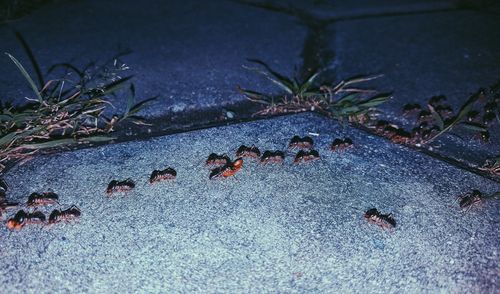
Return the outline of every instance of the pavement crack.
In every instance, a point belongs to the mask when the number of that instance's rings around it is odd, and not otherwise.
[[[493,175],[481,170],[479,167],[473,166],[467,163],[439,153],[429,150],[428,149],[410,145],[400,145],[426,155],[455,167],[475,174],[487,179],[500,183],[500,178],[496,177]],[[381,136],[375,132],[371,129],[365,126],[357,124],[353,124],[349,125],[355,128],[363,131],[371,135],[384,138],[386,137]]]
[[[328,67],[334,58],[334,51],[328,50],[326,34],[327,28],[331,21],[318,18],[305,10],[297,8],[291,5],[282,5],[266,1],[261,2],[257,1],[239,0],[235,0],[234,2],[245,5],[255,7],[296,17],[302,25],[308,29],[307,37],[305,39],[301,55],[303,61],[299,71],[299,78],[303,80],[307,79],[312,74]]]
[[[336,22],[357,20],[372,19],[383,18],[395,16],[415,15],[440,13],[457,11],[466,10],[466,9],[457,8],[453,7],[448,7],[444,8],[435,9],[437,8],[403,11],[393,11],[377,12],[367,13],[348,15],[341,15],[325,19],[324,21],[330,24]]]

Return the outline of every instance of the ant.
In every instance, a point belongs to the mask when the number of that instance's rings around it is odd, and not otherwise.
[[[151,184],[164,180],[171,180],[176,178],[177,174],[177,172],[172,168],[169,167],[163,170],[154,170],[151,175],[149,181]]]
[[[216,168],[212,170],[209,176],[209,179],[218,178],[222,177],[226,178],[234,175],[242,168],[243,164],[243,159],[241,158],[237,158],[234,162],[230,162],[223,166],[219,167]]]
[[[116,192],[127,192],[135,188],[135,184],[130,178],[122,181],[112,180],[108,185],[106,192],[109,195]]]
[[[308,151],[300,150],[297,154],[294,160],[294,163],[297,164],[302,162],[306,162],[313,161],[321,158],[320,157],[320,156],[318,152],[319,151],[313,150]]]
[[[36,192],[31,194],[28,198],[26,205],[31,207],[35,206],[46,205],[58,204],[58,196],[56,193],[52,192],[36,193]]]
[[[331,147],[330,149],[335,152],[337,151],[342,152],[349,148],[351,148],[353,147],[353,143],[351,139],[349,138],[345,138],[344,140],[337,138],[332,142]]]
[[[53,210],[49,217],[48,222],[50,224],[52,224],[64,221],[67,222],[80,217],[81,213],[80,209],[74,205],[72,205],[72,206],[65,210]]]
[[[46,218],[44,214],[40,211],[36,211],[32,213],[26,212],[23,210],[21,210],[16,213],[14,217],[8,220],[7,224],[7,228],[13,230],[21,230],[25,225],[30,224],[36,224],[45,222]]]
[[[288,146],[289,149],[308,149],[312,148],[314,143],[312,138],[308,136],[302,137],[302,138],[296,135],[291,140]]]
[[[282,151],[276,150],[278,151],[265,151],[262,156],[261,159],[261,163],[265,164],[272,163],[283,163],[285,156],[285,155]]]
[[[368,222],[379,226],[383,228],[384,229],[388,229],[390,230],[395,228],[396,226],[396,222],[392,215],[393,214],[381,214],[376,208],[372,208],[365,212],[364,217]]]
[[[238,157],[242,157],[259,158],[261,155],[261,153],[259,149],[254,145],[248,147],[244,145],[241,145],[236,152],[236,156]]]
[[[223,166],[231,162],[230,158],[225,154],[220,155],[215,153],[211,153],[208,157],[206,161],[206,165],[215,166]]]

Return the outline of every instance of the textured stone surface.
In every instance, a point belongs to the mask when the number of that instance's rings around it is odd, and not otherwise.
[[[27,226],[19,232],[9,232],[3,225],[0,229],[1,285],[5,293],[26,292],[54,293],[67,292],[110,292],[229,293],[329,293],[334,289],[339,292],[399,293],[418,292],[473,292],[492,293],[498,291],[498,244],[500,202],[487,202],[464,213],[459,210],[455,197],[477,187],[489,194],[499,190],[500,185],[384,140],[311,114],[302,114],[262,121],[208,129],[152,139],[39,157],[9,171],[4,177],[10,185],[9,199],[24,202],[30,193],[52,189],[59,194],[62,209],[74,204],[82,210],[81,220],[67,224],[57,224],[51,227]],[[223,180],[208,180],[209,171],[204,165],[205,158],[212,152],[232,154],[242,144],[254,144],[262,150],[284,149],[293,135],[305,135],[316,132],[315,147],[321,154],[321,160],[302,165],[293,165],[291,151],[283,165],[261,165],[252,160],[245,160],[244,167],[236,176]],[[363,213],[372,206],[384,213],[393,213],[397,223],[396,230],[388,232],[363,220]],[[137,187],[129,193],[107,197],[104,191],[110,180],[129,178],[136,180]],[[152,170],[168,167],[177,168],[178,180],[150,185],[147,181]],[[331,153],[329,146],[333,138],[351,137],[356,147],[344,153]],[[47,213],[55,207],[39,209]]]
[[[407,103],[415,102],[425,105],[430,97],[441,95],[445,95],[455,111],[474,93],[480,89],[488,87],[499,81],[500,73],[500,31],[495,28],[500,26],[500,20],[496,15],[472,12],[450,12],[388,17],[382,18],[340,22],[331,27],[331,48],[335,48],[336,54],[335,68],[339,79],[361,74],[385,74],[383,78],[376,80],[371,84],[383,91],[393,91],[395,98],[381,107],[389,120],[404,124],[409,128],[413,122],[402,117],[402,107]],[[449,136],[436,144],[434,150],[445,155],[480,166],[486,158],[498,155],[500,150],[500,128],[498,123],[491,128],[491,144],[482,144],[466,135],[464,140]]]
[[[354,18],[397,13],[406,13],[420,11],[429,11],[449,9],[453,9],[457,7],[457,1],[449,0],[431,1],[433,0],[382,0],[374,1],[366,0],[346,1],[308,0],[262,1],[249,1],[248,2],[265,3],[270,3],[284,7],[294,7],[306,11],[310,14],[318,18],[329,19],[333,18],[338,19]]]
[[[247,58],[262,59],[277,70],[290,75],[294,72],[294,66],[301,63],[300,55],[307,30],[291,17],[227,1],[91,1],[72,2],[56,5],[48,5],[29,16],[0,27],[0,52],[9,52],[21,60],[28,68],[29,64],[24,52],[11,32],[10,27],[20,31],[30,44],[38,61],[45,71],[53,64],[67,62],[82,66],[90,62],[102,62],[127,49],[133,51],[121,59],[132,69],[129,73],[135,75],[134,81],[139,99],[160,95],[156,103],[145,115],[149,117],[161,117],[169,114],[234,104],[246,99],[236,91],[237,84],[272,92],[272,87],[259,76],[242,68],[242,64],[248,64]],[[32,95],[25,80],[5,55],[0,60],[0,96],[2,100],[21,99],[27,95]],[[124,106],[121,96],[112,101],[120,111]]]

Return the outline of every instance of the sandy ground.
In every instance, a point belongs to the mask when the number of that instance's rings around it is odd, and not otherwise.
[[[133,142],[40,157],[9,171],[4,177],[10,185],[9,199],[25,202],[30,193],[52,189],[59,195],[61,209],[76,204],[82,211],[81,219],[72,223],[51,226],[32,225],[11,233],[3,224],[0,230],[0,283],[3,293],[37,292],[42,293],[127,293],[138,292],[195,293],[333,293],[359,292],[380,293],[493,293],[499,291],[499,202],[486,202],[464,213],[459,210],[455,197],[476,187],[489,194],[500,189],[500,185],[412,151],[312,114],[302,114]],[[301,165],[293,165],[290,152],[283,165],[262,165],[246,158],[242,170],[233,177],[222,180],[209,180],[204,160],[212,152],[227,153],[234,158],[234,151],[242,144],[254,144],[262,150],[284,149],[293,135],[306,135],[310,132],[319,134],[314,140],[322,160]],[[372,206],[384,213],[393,213],[398,224],[392,233],[363,220],[363,213]],[[104,189],[112,179],[130,178],[136,181],[136,188],[130,192],[107,197]],[[147,182],[151,171],[168,167],[177,169],[178,179],[151,185]],[[351,137],[356,148],[341,154],[328,151],[333,138]],[[39,209],[47,214],[58,205]],[[15,211],[4,215],[4,223]]]

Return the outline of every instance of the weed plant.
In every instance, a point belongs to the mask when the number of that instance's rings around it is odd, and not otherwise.
[[[364,123],[371,120],[376,111],[376,107],[390,99],[390,95],[386,94],[380,95],[376,95],[376,91],[364,89],[356,87],[357,84],[378,78],[380,75],[375,76],[357,77],[345,80],[333,85],[317,85],[317,81],[322,72],[321,71],[313,73],[303,81],[286,77],[270,68],[267,64],[259,60],[248,60],[261,67],[252,67],[244,66],[244,68],[262,75],[281,89],[283,93],[276,95],[265,94],[254,90],[245,89],[238,87],[239,91],[243,94],[251,101],[257,103],[262,104],[264,107],[253,115],[266,115],[284,113],[310,111],[314,111],[322,113],[339,120],[347,120],[351,122]],[[367,98],[368,94],[373,96]]]
[[[7,57],[14,63],[29,85],[33,93],[33,97],[26,97],[27,103],[20,106],[16,106],[8,102],[0,102],[0,171],[4,169],[6,162],[28,159],[36,153],[58,147],[64,147],[93,142],[102,142],[116,139],[109,134],[115,129],[116,125],[126,120],[130,120],[137,124],[145,124],[144,120],[136,114],[146,105],[157,97],[135,103],[135,90],[133,84],[129,82],[133,76],[122,76],[129,68],[117,57],[99,66],[91,65],[81,71],[71,64],[57,64],[49,69],[49,73],[57,69],[63,69],[65,73],[62,78],[45,80],[45,76],[41,74],[40,68],[29,47],[21,35],[17,34],[18,38],[26,51],[36,73],[37,83],[32,77],[27,70],[13,55],[6,53]],[[126,109],[122,114],[106,116],[112,106],[108,98],[124,87],[129,89]]]

